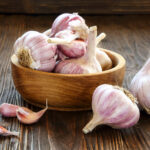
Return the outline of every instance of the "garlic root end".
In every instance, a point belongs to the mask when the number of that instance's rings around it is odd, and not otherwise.
[[[90,121],[91,122],[87,123],[87,125],[82,129],[83,133],[87,134],[88,133],[92,131],[96,126],[100,124],[100,121],[96,119],[98,118],[94,116]]]

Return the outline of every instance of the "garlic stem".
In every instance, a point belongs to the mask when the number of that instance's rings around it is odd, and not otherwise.
[[[101,33],[101,35],[100,33],[98,37],[97,35],[96,41],[96,45],[98,45],[101,41],[102,40],[106,37],[106,34],[105,33]]]
[[[69,44],[73,41],[71,40],[70,40],[58,38],[54,37],[56,38],[50,38],[48,39],[48,43],[62,44]]]
[[[84,127],[82,131],[86,134],[90,132],[98,125],[100,125],[100,122],[97,116],[98,115],[94,115],[93,117],[88,124]]]
[[[69,40],[67,39],[63,39],[55,37],[51,38],[48,39],[48,43],[62,44],[66,45],[69,44],[74,40],[75,40],[75,37],[79,37],[76,35],[75,34],[74,38],[73,38]],[[98,45],[101,41],[102,40],[106,37],[106,34],[104,33],[100,33],[102,34],[98,34],[100,35],[96,37],[96,45]],[[46,31],[45,30],[45,32],[46,32]]]
[[[87,56],[89,60],[96,56],[96,42],[97,30],[97,26],[93,26],[89,28],[89,32],[87,46],[87,51],[85,55],[86,56]]]

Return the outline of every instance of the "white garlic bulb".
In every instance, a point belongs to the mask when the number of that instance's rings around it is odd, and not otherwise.
[[[122,88],[117,86],[113,86],[108,84],[105,84],[98,86],[95,90],[92,97],[92,103],[93,117],[89,123],[83,128],[83,132],[86,133],[91,132],[96,126],[101,125],[108,125],[114,128],[126,128],[130,127],[134,125],[138,122],[140,115],[140,114],[139,110],[137,106],[135,97],[132,96],[130,92]]]
[[[49,37],[44,34],[40,33],[36,31],[28,31],[19,38],[16,41],[14,45],[14,50],[20,64],[26,67],[43,71],[45,71],[49,72],[53,70],[55,66],[56,62],[56,54],[57,48],[56,44],[49,43],[47,42],[48,38]]]
[[[145,64],[134,77],[131,82],[130,89],[130,90],[137,99],[141,107],[145,109],[148,114],[150,114],[150,60],[149,58]]]

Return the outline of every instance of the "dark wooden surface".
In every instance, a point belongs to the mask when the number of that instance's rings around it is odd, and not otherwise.
[[[47,111],[46,113],[39,122],[33,125],[24,125],[19,123],[16,118],[6,118],[0,117],[0,121],[7,123],[10,130],[17,130],[21,133],[20,139],[0,137],[0,150],[14,150],[18,149],[23,150],[150,150],[150,117],[143,112],[142,111],[139,123],[135,126],[131,128],[119,130],[111,128],[107,126],[101,126],[88,135],[84,135],[81,130],[91,117],[91,111],[79,112],[67,112]],[[89,25],[98,25],[99,32],[105,32],[107,35],[106,41],[105,39],[102,44],[103,48],[111,49],[123,55],[127,61],[127,69],[124,84],[127,88],[133,76],[143,64],[150,54],[150,15],[134,16],[129,16],[85,16],[86,20]],[[26,103],[20,96],[14,87],[13,82],[11,77],[10,58],[13,53],[12,46],[17,37],[28,30],[34,30],[43,31],[49,28],[55,16],[34,16],[12,15],[0,15],[0,103],[6,102],[23,106],[26,106],[36,111],[40,109]]]
[[[19,13],[38,14],[56,14],[64,12],[79,12],[83,14],[142,14],[149,13],[150,15],[150,0],[0,0],[0,12],[5,13]]]

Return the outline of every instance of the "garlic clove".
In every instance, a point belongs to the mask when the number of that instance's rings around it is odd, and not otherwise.
[[[16,112],[18,120],[22,123],[27,124],[32,124],[37,122],[44,114],[48,108],[47,104],[46,106],[47,107],[38,112],[34,112],[31,110],[25,107],[19,107]]]
[[[19,106],[11,104],[5,103],[4,103],[0,105],[0,114],[5,117],[16,117],[16,111],[19,107]]]
[[[58,50],[58,60],[64,60],[68,58],[68,57],[63,54],[60,50]],[[57,48],[59,49],[59,47]],[[56,65],[57,65],[57,64],[56,63]]]
[[[53,60],[56,54],[57,48],[58,47],[54,44],[51,44],[47,43],[48,37],[45,35],[41,33],[34,31],[29,31],[27,32],[15,41],[14,47],[15,53],[18,58],[19,63],[24,66],[27,67],[34,69],[45,71],[45,70],[49,72],[53,70],[55,66],[55,64],[53,63],[53,68],[51,63],[50,67],[49,64],[48,60],[51,60],[50,62],[54,62]],[[48,62],[46,66],[46,68],[44,68],[41,62]],[[47,66],[49,66],[49,70],[48,68]]]
[[[83,131],[85,134],[92,131],[96,126],[104,124],[110,126],[114,128],[128,128],[134,125],[138,122],[140,115],[140,113],[136,103],[136,98],[128,91],[120,87],[116,86],[108,85],[109,84],[104,84],[96,88],[93,94],[92,101],[93,118],[83,129]]]
[[[103,71],[106,70],[110,69],[111,67],[112,69],[112,61],[108,55],[103,51],[101,51],[101,50],[97,48],[96,51],[96,57],[101,66]]]
[[[0,135],[5,136],[17,136],[18,137],[19,136],[19,132],[13,131],[9,131],[3,127],[1,125],[0,128]]]
[[[86,43],[83,41],[79,40],[75,40],[70,43],[71,44],[65,45],[58,45],[58,47],[65,56],[72,58],[80,57],[84,55],[86,52]]]
[[[130,90],[132,94],[136,97],[137,97],[137,99],[141,108],[143,108],[149,115],[150,113],[150,95],[149,91],[150,87],[150,76],[149,78],[150,72],[150,59],[148,59],[144,65],[139,71],[133,78],[130,85]]]
[[[101,72],[102,70],[100,65],[96,58],[96,40],[97,30],[96,26],[92,27],[91,27],[89,32],[87,48],[87,51],[84,56],[80,57],[81,58],[71,59],[65,60],[58,63],[55,69],[55,72],[59,73],[72,74],[77,74],[94,73]]]
[[[100,33],[98,37],[97,35],[96,41],[96,45],[98,45],[106,36],[106,34],[104,33]]]

